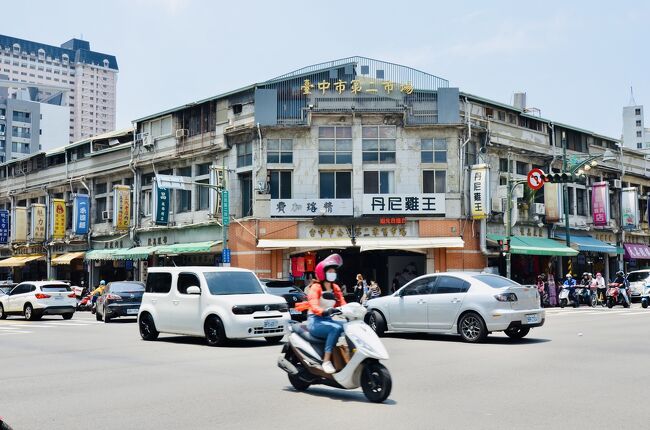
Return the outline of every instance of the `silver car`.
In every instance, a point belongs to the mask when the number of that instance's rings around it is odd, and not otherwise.
[[[633,271],[628,274],[626,278],[629,284],[630,290],[631,298],[635,299],[639,298],[643,295],[646,285],[650,285],[650,270],[643,270]]]
[[[373,299],[367,302],[368,313],[365,321],[381,336],[387,331],[441,333],[446,334],[459,334],[466,342],[481,342],[491,332],[502,331],[511,338],[520,339],[526,336],[531,328],[542,326],[545,320],[545,311],[540,306],[539,294],[536,288],[526,287],[506,278],[496,275],[480,273],[456,272],[446,272],[421,276],[408,283],[392,295]]]

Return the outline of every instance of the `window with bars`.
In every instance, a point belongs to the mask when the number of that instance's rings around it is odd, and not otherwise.
[[[423,172],[423,193],[446,193],[446,170],[427,170]]]
[[[293,163],[293,143],[292,139],[267,139],[267,163]]]
[[[270,189],[271,199],[290,199],[292,192],[292,171],[272,171],[269,173],[270,179]]]
[[[352,136],[351,127],[319,127],[319,164],[352,164]]]
[[[383,164],[396,162],[396,128],[393,126],[362,126],[362,157],[363,163],[374,163]]]
[[[421,163],[447,163],[447,139],[421,139]]]

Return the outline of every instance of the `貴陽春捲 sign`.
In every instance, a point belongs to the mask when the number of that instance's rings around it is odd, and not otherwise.
[[[271,209],[271,216],[281,217],[282,216],[349,216],[353,215],[353,199],[273,199],[270,201]]]
[[[445,215],[445,193],[430,193],[428,194],[365,194],[363,197],[363,214],[371,215],[374,214],[396,214],[429,215]]]

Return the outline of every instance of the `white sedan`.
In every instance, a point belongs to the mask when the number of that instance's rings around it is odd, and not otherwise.
[[[466,342],[481,342],[491,332],[502,331],[511,338],[520,339],[527,335],[531,328],[542,326],[545,320],[545,311],[540,306],[539,295],[536,288],[525,287],[509,279],[496,275],[480,273],[456,272],[447,272],[421,276],[411,281],[392,295],[373,299],[367,302],[368,313],[365,321],[380,335],[387,331],[440,333],[447,334],[459,334]]]

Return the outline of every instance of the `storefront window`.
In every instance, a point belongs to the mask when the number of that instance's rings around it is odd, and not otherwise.
[[[421,139],[421,163],[447,163],[447,139]]]
[[[267,163],[293,163],[293,143],[292,139],[267,139]]]
[[[392,193],[394,188],[393,183],[393,178],[394,176],[392,171],[366,171],[364,174],[364,194],[387,194]]]
[[[423,172],[423,193],[446,193],[446,170],[428,170]]]
[[[347,199],[351,198],[351,172],[320,172],[319,178],[320,180],[320,198],[323,199],[328,198],[343,199]]]
[[[238,144],[237,147],[237,167],[243,167],[252,165],[252,153],[253,145],[251,141],[246,143]]]
[[[364,126],[362,129],[362,157],[363,163],[396,163],[396,128],[393,126]]]
[[[319,164],[352,164],[352,144],[351,127],[319,127]]]
[[[292,183],[292,175],[291,171],[271,171],[269,175],[270,177],[270,193],[272,199],[291,199]]]

